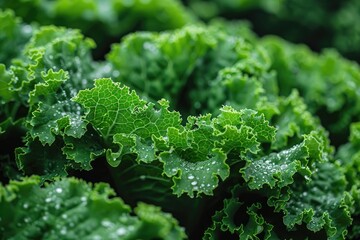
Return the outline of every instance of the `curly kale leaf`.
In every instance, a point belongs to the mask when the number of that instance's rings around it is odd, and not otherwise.
[[[183,228],[179,227],[178,222],[170,214],[162,212],[160,208],[140,202],[134,211],[119,198],[111,198],[116,194],[106,183],[98,183],[93,186],[83,181],[72,178],[59,179],[52,183],[47,183],[43,188],[39,184],[39,178],[34,176],[17,182],[13,181],[6,187],[0,185],[0,205],[2,210],[0,214],[0,230],[1,236],[7,239],[56,239],[60,237],[66,239],[130,239],[158,238],[171,240],[186,238]]]
[[[175,194],[180,195],[185,192],[192,196],[194,191],[201,193],[211,194],[218,183],[218,175],[223,181],[229,175],[229,168],[226,162],[227,154],[233,151],[237,151],[239,156],[250,152],[257,153],[261,142],[270,142],[275,134],[275,130],[263,116],[251,110],[237,111],[229,107],[222,108],[219,116],[212,119],[210,115],[206,115],[198,117],[189,117],[186,125],[182,127],[180,116],[177,112],[168,111],[168,103],[164,100],[158,101],[159,109],[154,108],[154,103],[147,103],[127,88],[113,82],[109,79],[98,79],[95,83],[95,88],[81,91],[74,99],[87,109],[86,118],[103,139],[107,159],[110,165],[118,166],[124,157],[133,154],[138,162],[151,163],[158,160],[164,164],[164,171],[165,175],[172,178],[174,182],[173,190]]]
[[[8,66],[9,66],[13,59],[21,56],[21,52],[24,46],[27,42],[31,36],[34,30],[32,25],[22,24],[20,18],[16,17],[13,11],[9,10],[0,10],[0,62]]]

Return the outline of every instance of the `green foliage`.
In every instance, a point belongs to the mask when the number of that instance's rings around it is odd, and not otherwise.
[[[92,38],[99,46],[95,53],[96,57],[101,57],[107,50],[108,45],[113,41],[117,41],[122,36],[130,32],[137,30],[142,30],[155,31],[179,28],[188,23],[193,21],[194,17],[186,11],[184,7],[176,1],[172,0],[165,0],[161,1],[153,0],[146,1],[140,0],[83,0],[78,1],[64,0],[51,1],[43,0],[16,0],[12,1],[0,1],[0,8],[4,9],[9,8],[16,12],[18,16],[22,17],[26,23],[36,22],[42,25],[48,25],[53,24],[59,26],[65,26],[71,28],[80,28],[85,35]]]
[[[241,22],[213,21],[209,24],[199,23],[181,27],[194,21],[177,1],[64,1],[0,1],[0,7],[11,7],[28,22],[38,21],[40,25],[26,25],[9,10],[0,11],[0,63],[0,178],[0,239],[76,239],[277,239],[359,239],[360,182],[357,176],[360,170],[359,88],[360,70],[359,66],[342,58],[333,50],[315,54],[306,47],[291,44],[275,37],[258,38]],[[133,32],[114,45],[103,61],[94,60],[93,53],[117,38],[135,30],[161,30],[165,32]],[[273,13],[281,11],[281,2],[240,1],[249,10],[259,5]],[[79,30],[56,26],[40,26],[46,23],[78,27],[87,35],[94,34],[99,47]],[[227,8],[238,8],[230,1],[223,1]],[[212,7],[221,2],[215,0]]]
[[[4,64],[9,65],[10,64],[10,60],[20,55],[20,51],[24,45],[29,39],[31,36],[33,31],[33,27],[29,25],[20,23],[20,19],[14,15],[14,12],[9,10],[3,11],[0,10],[0,62]]]
[[[277,71],[277,78],[280,94],[287,95],[294,88],[298,89],[301,93],[311,112],[320,115],[323,121],[324,126],[329,129],[331,133],[341,138],[344,137],[340,134],[344,132],[351,122],[357,119],[360,110],[359,105],[359,93],[354,86],[358,86],[360,74],[358,65],[345,59],[339,59],[340,57],[335,51],[326,51],[319,55],[311,52],[306,46],[296,46],[274,37],[269,37],[261,40],[261,44],[265,46],[271,55],[272,63],[271,68]],[[331,122],[325,120],[331,118]]]
[[[347,57],[360,62],[360,51],[359,44],[360,36],[359,25],[354,23],[359,22],[359,15],[360,5],[359,1],[353,0],[342,1],[340,0],[329,1],[323,0],[314,1],[310,0],[275,0],[271,1],[261,0],[215,0],[211,1],[201,0],[183,0],[192,12],[206,22],[219,17],[233,20],[236,19],[245,19],[250,21],[255,31],[260,35],[275,34],[290,41],[300,43],[305,43],[318,51],[325,48],[335,48]]]
[[[19,182],[12,182],[6,187],[0,186],[0,205],[2,210],[0,214],[0,231],[2,239],[56,239],[60,237],[64,239],[130,239],[151,239],[155,238],[166,239],[185,239],[186,236],[183,229],[177,226],[177,221],[169,214],[162,213],[160,208],[143,203],[139,203],[132,214],[131,208],[119,198],[109,198],[116,193],[106,184],[100,183],[93,186],[77,179],[69,178],[60,179],[52,184],[46,184],[42,189],[39,185],[39,177],[26,178]]]

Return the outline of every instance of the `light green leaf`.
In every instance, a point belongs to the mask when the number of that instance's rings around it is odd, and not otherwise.
[[[65,91],[62,91],[61,87],[69,78],[68,73],[61,70],[55,73],[51,68],[46,74],[42,72],[43,83],[36,84],[34,90],[30,92],[29,104],[34,108],[29,124],[32,126],[30,133],[33,138],[38,137],[42,143],[51,145],[55,140],[55,136],[64,131],[70,135],[75,136],[81,136],[84,131],[84,123],[79,119],[80,117],[71,112],[73,107],[71,102],[67,99]],[[71,132],[68,132],[69,128],[73,128]],[[73,119],[70,120],[71,116]]]
[[[186,192],[191,197],[193,197],[195,191],[199,197],[200,193],[204,193],[207,195],[212,195],[212,191],[218,186],[218,177],[225,181],[229,174],[229,166],[225,163],[226,155],[219,149],[215,149],[208,153],[208,156],[200,161],[196,161],[196,158],[192,159],[191,155],[187,155],[186,159],[180,158],[181,155],[174,152],[165,152],[160,154],[160,158],[164,165],[164,173],[169,177],[173,177],[174,184],[172,188],[174,193],[179,196]],[[186,155],[186,152],[182,153]]]
[[[160,110],[155,110],[152,103],[147,103],[139,98],[134,92],[130,92],[127,87],[121,87],[120,84],[112,82],[110,79],[98,79],[95,83],[95,89],[81,91],[73,100],[83,105],[88,111],[86,118],[101,135],[110,147],[113,143],[120,145],[120,149],[117,153],[110,149],[107,154],[108,158],[108,162],[112,165],[118,165],[121,156],[128,153],[136,153],[139,159],[149,163],[153,159],[154,150],[149,147],[148,143],[152,136],[158,137],[165,135],[168,127],[178,127],[180,123],[180,117],[178,113],[168,111],[168,102],[164,100],[159,101]],[[114,157],[117,162],[114,164]]]
[[[276,126],[277,132],[275,137],[275,141],[272,143],[271,147],[275,150],[284,148],[286,146],[299,143],[302,141],[302,134],[308,134],[312,131],[324,131],[322,126],[320,124],[318,119],[314,117],[307,109],[307,107],[300,96],[298,92],[294,89],[288,97],[284,98],[279,98],[279,113],[274,116],[272,120],[272,124]]]
[[[240,171],[251,189],[261,189],[265,184],[272,188],[276,187],[280,188],[292,184],[294,181],[293,176],[297,173],[299,173],[307,178],[310,177],[314,170],[312,166],[314,163],[318,163],[324,161],[323,156],[323,143],[317,139],[317,132],[312,132],[311,134],[304,136],[304,141],[300,144],[295,145],[291,148],[256,159],[248,159],[247,165]]]
[[[15,16],[14,12],[17,9],[10,10],[3,7],[0,11],[0,63],[4,63],[6,65],[10,65],[11,61],[15,58],[20,56],[24,46],[31,36],[34,30],[31,25],[23,24],[19,18]]]

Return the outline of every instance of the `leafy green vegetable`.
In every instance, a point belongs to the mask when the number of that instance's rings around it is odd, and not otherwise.
[[[160,208],[140,202],[134,210],[135,216],[133,215],[130,207],[119,198],[109,198],[116,194],[107,184],[101,183],[93,186],[82,181],[72,178],[66,178],[59,180],[52,184],[46,184],[44,188],[39,187],[39,178],[34,177],[18,182],[12,182],[6,187],[0,186],[0,205],[2,210],[0,214],[0,232],[3,239],[56,239],[60,237],[66,239],[76,239],[80,238],[87,239],[151,239],[155,238],[168,239],[185,239],[186,235],[178,223],[170,214],[162,213]]]
[[[59,26],[65,26],[71,28],[80,28],[86,36],[91,37],[100,46],[95,51],[95,56],[100,57],[107,52],[108,45],[128,33],[137,30],[157,31],[178,28],[194,21],[194,17],[177,1],[169,0],[158,1],[154,0],[145,1],[141,0],[106,0],[102,1],[94,0],[81,0],[77,1],[65,0],[50,1],[44,0],[15,0],[13,1],[0,1],[0,8],[4,9],[9,8],[16,12],[18,16],[22,17],[26,23],[36,22],[42,25],[48,25],[53,24]]]
[[[18,1],[0,2],[0,6],[12,8],[33,25],[24,24],[10,9],[0,12],[0,81],[0,180],[0,239],[119,239],[357,239],[360,235],[360,182],[357,176],[360,170],[360,135],[358,90],[360,70],[358,65],[342,58],[332,49],[316,55],[306,47],[292,44],[275,37],[258,38],[244,23],[219,20],[182,26],[194,20],[177,1],[125,1],[119,0],[97,1]],[[284,7],[278,2],[273,3],[241,1],[249,9],[260,5],[274,14]],[[132,31],[105,54],[108,44]],[[161,32],[132,32],[145,29],[167,31]],[[54,25],[78,27],[83,30],[71,29]],[[93,40],[84,36],[95,36],[98,48]],[[231,7],[232,1],[221,3]]]
[[[317,51],[330,47],[335,48],[348,58],[354,59],[359,62],[360,58],[359,37],[359,27],[356,23],[359,19],[359,13],[360,5],[357,0],[335,1],[330,2],[325,0],[314,1],[308,0],[275,0],[271,1],[257,0],[215,0],[211,1],[201,0],[183,0],[190,10],[202,19],[209,21],[219,17],[231,20],[238,19],[245,19],[249,21],[256,32],[261,35],[275,34],[289,41],[306,44]]]
[[[20,51],[25,44],[31,36],[33,31],[33,26],[25,24],[21,24],[20,19],[14,15],[14,12],[9,10],[3,11],[0,10],[0,63],[8,65],[10,64],[10,60],[20,55]]]

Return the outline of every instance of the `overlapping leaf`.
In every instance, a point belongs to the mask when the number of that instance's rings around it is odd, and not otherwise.
[[[338,165],[331,163],[324,163],[320,164],[316,164],[317,170],[312,176],[310,181],[304,182],[299,181],[291,185],[289,193],[290,199],[285,204],[280,202],[279,204],[283,204],[283,210],[285,214],[284,219],[284,224],[290,228],[294,228],[297,224],[306,223],[309,230],[316,232],[322,229],[326,230],[329,239],[345,239],[347,232],[347,227],[352,223],[351,214],[353,204],[351,195],[345,191],[346,183],[344,175],[341,172]]]
[[[15,0],[10,2],[6,1],[0,1],[0,8],[6,9],[8,8],[14,11],[28,23],[36,21],[41,25],[50,25],[65,26],[69,28],[81,29],[84,34],[94,39],[99,46],[95,53],[96,56],[103,57],[104,49],[108,46],[103,46],[104,43],[108,44],[110,38],[119,38],[130,32],[142,30],[155,31],[165,30],[178,28],[194,21],[194,17],[177,1],[171,0],[158,1],[154,0],[145,1],[109,0],[105,1],[89,0],[70,1],[66,0],[49,1],[43,0],[31,1]]]
[[[179,227],[178,223],[170,214],[162,212],[160,208],[142,203],[138,204],[134,211],[135,215],[131,214],[131,209],[119,198],[110,198],[116,193],[106,184],[102,183],[92,186],[82,181],[72,178],[66,178],[47,185],[41,189],[39,185],[39,178],[33,177],[17,182],[12,182],[6,187],[0,185],[0,205],[2,210],[0,214],[0,230],[1,236],[7,239],[56,239],[60,237],[66,239],[142,239],[147,238],[176,239],[184,239],[186,236],[183,229]]]
[[[0,10],[0,63],[7,65],[9,65],[13,58],[20,57],[22,49],[31,36],[33,31],[32,25],[22,24],[20,18],[16,17],[13,11],[9,10]]]
[[[320,114],[325,125],[330,131],[338,137],[344,138],[345,137],[341,134],[351,122],[353,117],[355,119],[359,111],[359,94],[356,90],[360,76],[360,72],[357,65],[342,58],[335,51],[326,51],[320,55],[312,53],[309,49],[304,46],[296,46],[274,37],[269,37],[261,40],[261,45],[266,46],[272,59],[272,69],[276,70],[281,94],[287,95],[291,92],[293,88],[297,88],[301,93],[308,107],[311,112]]]
[[[113,83],[110,79],[98,79],[95,84],[95,89],[81,91],[75,99],[78,102],[88,109],[87,119],[100,134],[110,146],[113,141],[121,146],[119,151],[115,152],[110,149],[107,152],[107,159],[109,163],[114,166],[118,165],[121,160],[121,156],[128,153],[133,152],[137,153],[140,158],[139,160],[150,162],[155,150],[145,146],[141,147],[141,145],[147,145],[153,136],[158,137],[164,135],[169,127],[179,126],[180,122],[180,118],[179,113],[167,111],[168,103],[165,101],[159,101],[160,110],[153,110],[154,104],[145,102],[138,97],[134,92],[129,92],[128,87],[122,87],[118,84]],[[142,154],[147,151],[151,155]]]
[[[298,173],[299,173],[308,178],[312,173],[313,169],[312,164],[324,161],[323,156],[325,153],[323,147],[323,142],[317,138],[317,132],[313,132],[305,137],[302,143],[295,145],[291,148],[281,151],[278,153],[272,153],[259,159],[248,159],[247,165],[241,170],[244,178],[248,183],[249,188],[254,189],[260,189],[266,184],[271,188],[275,187],[280,188],[292,184],[294,181],[293,176]]]
[[[235,199],[224,199],[224,207],[221,211],[217,211],[213,218],[213,225],[206,230],[203,239],[206,240],[215,240],[227,236],[226,233],[231,233],[231,237],[232,236],[239,239],[254,239],[258,240],[263,239],[278,239],[277,235],[272,231],[273,225],[266,222],[261,214],[257,213],[262,207],[260,203],[255,203],[250,206],[246,208],[246,217],[242,216],[243,219],[248,218],[248,221],[240,224],[235,222],[235,218],[240,218],[235,214],[240,214],[238,211],[244,203],[239,201]]]
[[[305,103],[310,104],[310,111],[321,113],[321,119],[345,107],[345,114],[329,125],[333,137],[334,130],[345,129],[350,121],[356,119],[358,67],[340,59],[335,53],[329,52],[318,56],[305,49],[269,39],[254,44],[255,38],[233,36],[241,31],[232,28],[196,25],[170,32],[158,33],[138,33],[131,35],[115,46],[105,62],[93,62],[90,52],[95,42],[83,37],[79,31],[51,26],[43,27],[36,31],[18,59],[7,59],[11,66],[0,65],[0,131],[2,141],[13,133],[19,134],[12,148],[21,146],[19,139],[23,137],[24,146],[16,149],[17,166],[26,175],[37,174],[41,177],[10,184],[8,188],[0,187],[0,201],[6,211],[0,213],[0,232],[16,238],[54,238],[63,234],[65,239],[85,235],[95,238],[149,238],[179,239],[185,237],[175,221],[156,207],[140,204],[133,215],[120,200],[109,200],[107,187],[96,187],[94,191],[86,184],[73,179],[57,179],[69,174],[99,175],[113,183],[119,194],[132,204],[144,200],[165,207],[186,223],[190,233],[200,237],[204,232],[194,234],[195,229],[208,227],[204,239],[241,238],[266,239],[291,238],[297,235],[312,238],[343,239],[349,230],[348,237],[358,237],[358,222],[350,222],[359,216],[359,140],[359,124],[353,125],[349,144],[343,146],[338,153],[339,162],[335,161],[326,131],[309,111]],[[164,4],[151,1],[135,1],[130,5],[124,1],[106,1],[100,10],[94,1],[76,2],[62,0],[49,3],[47,11],[56,5],[56,10],[67,16],[66,11],[81,19],[85,10],[89,22],[100,20],[100,25],[112,23],[115,12],[127,12],[130,8],[136,12],[156,12]],[[9,35],[14,27],[18,29],[18,21],[6,11],[2,16],[12,26],[4,32]],[[3,154],[3,148],[0,155],[1,166],[7,167],[12,153]],[[115,217],[115,213],[105,213],[113,206],[121,208],[122,220]],[[213,209],[218,209],[222,202],[224,207],[210,220]],[[127,19],[133,23],[140,21],[131,17],[137,14],[131,11]],[[113,29],[113,34],[121,28],[133,27],[117,24]],[[36,186],[49,180],[56,181],[42,188]],[[107,17],[100,11],[112,6]],[[90,173],[78,172],[91,170],[95,159],[97,167]],[[199,224],[205,215],[209,222]],[[23,3],[29,7],[36,2]],[[109,76],[122,83],[114,83]],[[134,91],[121,84],[127,83]],[[22,224],[9,226],[8,222]],[[170,110],[173,106],[181,113]],[[18,2],[14,1],[9,5],[16,6]],[[153,101],[164,97],[168,100]]]
[[[119,45],[114,45],[112,50],[108,56],[108,60],[113,64],[115,73],[121,72],[119,76],[114,76],[117,81],[121,81],[135,89],[140,95],[150,99],[158,100],[162,98],[168,99],[172,99],[171,103],[175,106],[177,105],[180,97],[181,91],[187,83],[189,77],[196,67],[199,62],[209,50],[215,46],[216,40],[213,35],[208,33],[205,27],[190,26],[182,29],[167,33],[139,33],[128,36]]]
[[[336,156],[339,160],[341,164],[341,170],[345,175],[347,182],[347,186],[346,190],[349,191],[354,199],[355,210],[352,212],[353,222],[352,226],[349,232],[350,239],[356,239],[360,237],[359,224],[358,220],[360,213],[360,183],[359,179],[358,174],[360,170],[360,154],[359,150],[360,136],[360,126],[359,122],[350,124],[350,133],[349,142],[341,146],[338,151]]]
[[[213,119],[208,115],[197,117],[189,117],[185,128],[181,124],[179,113],[167,111],[168,105],[166,101],[159,101],[159,110],[154,109],[154,104],[143,101],[133,92],[129,92],[128,87],[122,87],[108,79],[97,79],[94,89],[81,91],[74,100],[83,105],[87,110],[87,119],[100,134],[106,143],[107,159],[110,165],[117,166],[124,155],[135,154],[138,161],[149,163],[155,160],[160,160],[164,165],[164,173],[174,181],[173,189],[175,194],[180,195],[187,192],[192,197],[194,192],[212,194],[212,190],[218,185],[218,175],[223,181],[229,174],[229,168],[225,161],[227,153],[233,150],[238,151],[239,156],[248,152],[258,153],[260,142],[270,142],[274,137],[275,129],[269,126],[267,120],[261,115],[249,110],[237,111],[229,107],[224,107],[218,117]]]

